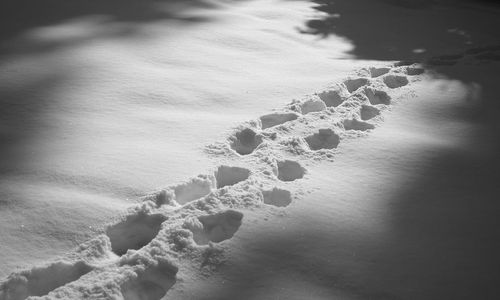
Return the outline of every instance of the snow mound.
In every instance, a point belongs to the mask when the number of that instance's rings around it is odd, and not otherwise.
[[[298,115],[294,113],[271,113],[273,114],[268,114],[260,117],[262,129],[265,129],[273,127],[291,121],[298,119]]]
[[[344,120],[344,123],[343,123],[345,130],[351,130],[364,131],[372,129],[376,128],[375,127],[374,125],[366,122],[360,121],[356,119],[352,119],[348,120]]]
[[[369,101],[372,105],[376,105],[380,104],[389,105],[391,101],[391,97],[384,91],[375,89],[370,87],[368,87],[364,89],[364,93],[367,97]]]
[[[373,106],[367,105],[362,105],[360,109],[360,115],[362,120],[368,120],[373,118],[379,115],[380,114],[380,110],[377,108]]]
[[[250,170],[245,168],[237,167],[232,167],[223,165],[219,167],[215,173],[216,183],[217,188],[221,188],[227,186],[231,186],[236,184],[247,179],[250,175]]]
[[[115,254],[120,256],[126,253],[130,249],[137,250],[148,244],[158,233],[161,228],[161,224],[166,220],[166,217],[160,214],[150,215],[141,211],[134,215],[127,216],[125,220],[110,227],[105,231],[111,242],[112,250]]]
[[[232,238],[241,225],[243,217],[243,213],[233,210],[228,210],[226,211],[209,215],[204,215],[194,219],[186,220],[185,227],[192,231],[195,243],[199,245],[205,245],[211,242],[218,243],[228,239]]]
[[[363,86],[367,85],[369,82],[370,81],[366,78],[351,78],[344,81],[344,85],[345,85],[349,93],[353,93],[354,92]]]
[[[407,77],[403,75],[397,75],[391,74],[383,77],[383,80],[386,85],[390,88],[392,89],[401,87],[406,85],[409,83]]]
[[[30,296],[42,296],[46,295],[51,291],[68,283],[76,280],[93,270],[93,267],[82,261],[78,261],[73,263],[64,261],[58,261],[46,266],[38,267],[16,273],[11,274],[7,279],[0,287],[0,299],[5,300],[18,300],[25,299]]]
[[[278,207],[284,207],[288,206],[291,202],[292,201],[291,194],[289,191],[282,189],[276,188],[276,187],[271,190],[267,191],[263,191],[263,199],[264,203],[270,205]]]
[[[333,149],[337,147],[340,142],[340,138],[333,130],[329,129],[319,129],[318,132],[311,135],[305,138],[305,139],[311,150],[329,149]]]
[[[278,161],[277,164],[277,176],[279,180],[284,181],[292,181],[303,178],[303,175],[304,177],[306,171],[298,162],[290,160],[285,160],[283,161]]]

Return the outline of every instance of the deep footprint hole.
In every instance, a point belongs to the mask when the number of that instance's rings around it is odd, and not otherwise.
[[[121,292],[124,300],[158,300],[163,298],[171,287],[175,284],[176,280],[175,276],[178,270],[176,267],[171,265],[167,262],[160,261],[157,266],[149,266],[146,270],[137,273],[137,277],[123,284],[121,288]]]
[[[416,67],[407,67],[406,72],[408,75],[413,76],[420,75],[424,73],[426,71],[422,68]]]
[[[368,80],[367,78],[358,78],[354,79],[349,79],[345,81],[344,80],[344,85],[345,85],[349,93],[352,93],[357,90],[361,87],[367,85],[369,81]]]
[[[250,176],[250,170],[246,169],[246,168],[226,166],[220,166],[215,173],[216,183],[217,188],[220,188],[233,185],[245,180]]]
[[[196,244],[201,245],[207,245],[209,242],[218,243],[228,239],[232,238],[242,224],[243,214],[240,212],[233,210],[228,210],[223,212],[210,215],[198,216],[196,224],[192,224],[189,228],[193,233],[193,238]]]
[[[289,160],[285,160],[283,161],[278,161],[277,164],[278,169],[277,170],[278,174],[277,175],[279,180],[284,181],[292,181],[303,178],[305,174],[306,170],[297,162]]]
[[[16,276],[16,279],[6,281],[2,287],[1,287],[5,293],[5,299],[25,299],[30,296],[43,296],[60,287],[66,284],[77,280],[82,276],[93,270],[93,268],[84,262],[80,261],[75,263],[63,262],[57,262],[45,267],[36,267],[30,270],[27,270],[20,273],[20,277]]]
[[[294,113],[273,113],[271,114],[265,115],[260,117],[261,122],[262,126],[262,129],[265,129],[273,127],[291,121],[298,119],[298,115]]]
[[[300,110],[301,108],[301,113],[305,115],[306,114],[314,112],[318,112],[322,111],[326,109],[326,104],[320,99],[310,99],[301,104]]]
[[[384,82],[389,88],[393,89],[401,87],[406,85],[409,83],[407,77],[402,75],[386,75],[383,79]]]
[[[120,256],[126,253],[129,249],[138,250],[151,242],[156,236],[161,228],[161,224],[166,220],[166,217],[160,214],[150,215],[142,212],[136,215],[130,215],[122,222],[110,227],[105,231],[111,242],[112,250],[115,254]]]
[[[305,140],[309,146],[311,150],[329,149],[333,149],[337,147],[340,142],[340,138],[333,130],[329,129],[319,129],[318,132],[306,137]]]
[[[375,127],[374,125],[366,122],[360,121],[356,119],[351,119],[353,120],[344,120],[344,127],[346,130],[350,130],[363,131],[374,129]]]
[[[176,202],[182,205],[189,202],[203,197],[207,195],[212,191],[212,187],[213,183],[209,179],[201,178],[195,178],[188,182],[177,186],[174,188],[175,198]]]
[[[391,98],[385,91],[377,90],[370,88],[365,88],[364,92],[368,99],[370,103],[370,104],[375,105],[381,104],[388,105],[391,103]]]
[[[246,128],[236,133],[231,139],[230,147],[240,155],[247,155],[252,153],[262,142],[262,137],[258,135],[255,131],[249,128]]]
[[[340,105],[345,101],[345,97],[342,96],[342,92],[338,90],[331,90],[329,91],[325,91],[319,94],[318,95],[320,99],[324,102],[327,107],[336,107]]]
[[[380,114],[380,110],[377,108],[373,106],[366,105],[362,105],[361,109],[360,110],[360,115],[362,120],[369,120],[379,115]]]
[[[379,68],[373,67],[368,70],[370,70],[370,74],[372,78],[374,78],[387,74],[390,70],[390,68],[386,67],[381,67]]]
[[[289,191],[277,188],[267,191],[263,191],[263,200],[265,204],[274,206],[279,207],[285,207],[289,205],[292,201],[291,193]]]

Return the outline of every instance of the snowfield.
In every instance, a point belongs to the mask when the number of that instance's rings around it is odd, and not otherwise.
[[[90,14],[31,29],[5,43],[0,61],[2,146],[0,194],[0,276],[0,300],[29,299],[400,299],[494,299],[498,296],[500,229],[496,225],[500,207],[499,107],[497,90],[500,49],[496,35],[480,34],[480,45],[473,44],[474,30],[459,34],[466,39],[459,47],[445,43],[420,58],[421,51],[413,51],[414,60],[393,60],[357,59],[355,42],[328,32],[324,40],[303,32],[302,23],[309,18],[343,19],[317,2],[320,12],[305,1],[257,1],[159,2],[154,10],[176,11],[176,15],[139,22]],[[406,13],[413,18],[421,8],[384,1],[381,7],[395,16]],[[471,8],[443,4],[450,14]],[[471,14],[493,16],[481,6]],[[474,29],[482,30],[484,19]]]

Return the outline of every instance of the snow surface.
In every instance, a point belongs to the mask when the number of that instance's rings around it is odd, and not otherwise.
[[[144,36],[105,36],[80,41],[42,54],[4,55],[0,71],[4,105],[11,108],[5,119],[2,139],[12,138],[3,155],[1,235],[2,270],[7,277],[0,286],[0,299],[98,299],[444,299],[494,298],[497,294],[499,233],[497,225],[500,164],[497,92],[500,46],[471,47],[456,55],[432,57],[424,64],[354,61],[343,55],[350,43],[340,38],[320,41],[296,33],[292,28],[312,10],[303,1],[252,1],[240,3],[216,2],[217,10],[210,6],[189,10],[214,20],[180,27],[178,18],[133,24]],[[24,39],[65,38],[65,34],[88,34],[96,17],[74,20],[32,31]],[[49,76],[34,93],[28,86],[47,73],[61,73],[57,80]],[[38,113],[20,124],[18,119],[34,112]],[[124,24],[111,21],[115,29]],[[11,271],[24,263],[23,270]]]
[[[290,99],[313,91],[337,76],[341,76],[362,62],[352,62],[344,52],[352,47],[342,39],[323,41],[298,33],[296,29],[312,11],[308,3],[272,1],[185,3],[156,3],[155,10],[165,9],[175,15],[137,22],[108,16],[109,1],[102,1],[103,8],[95,9],[95,2],[87,3],[95,13],[62,20],[53,24],[33,27],[4,43],[0,59],[1,123],[2,154],[0,160],[2,175],[0,183],[1,210],[0,251],[0,276],[5,276],[17,267],[25,268],[62,254],[105,230],[105,224],[142,196],[167,185],[183,182],[192,176],[217,166],[217,162],[206,159],[203,153],[204,146],[223,137],[225,133],[243,120],[254,118],[285,103]],[[63,4],[59,7],[71,11],[85,8],[68,8]],[[132,7],[129,14],[141,14]],[[50,8],[39,8],[46,13],[51,13]],[[187,5],[183,9],[170,5]]]

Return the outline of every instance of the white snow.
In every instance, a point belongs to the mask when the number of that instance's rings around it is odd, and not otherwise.
[[[343,14],[314,13],[308,1],[254,1],[160,2],[136,14],[169,12],[168,16],[134,21],[116,17],[90,14],[31,28],[10,41],[6,55],[0,57],[0,91],[2,95],[2,139],[0,207],[0,275],[8,276],[0,283],[0,299],[277,299],[396,299],[472,298],[495,294],[498,272],[498,176],[500,168],[497,92],[500,46],[468,47],[457,54],[430,57],[424,63],[365,61],[343,54],[356,44],[334,35],[320,41],[295,29],[308,17],[328,17],[342,21]],[[384,1],[381,6],[396,19],[427,13],[425,1],[415,4]],[[446,34],[458,34],[471,42],[475,33],[451,28]],[[375,1],[359,7],[373,13]],[[458,8],[437,6],[447,14]],[[313,23],[310,28],[333,30]],[[419,48],[412,52],[419,55],[427,52]]]
[[[203,156],[204,146],[222,138],[226,132],[243,120],[254,118],[289,101],[293,97],[314,91],[322,85],[362,64],[348,59],[344,52],[352,46],[344,40],[322,41],[295,31],[312,11],[308,3],[272,1],[156,3],[153,11],[164,10],[174,15],[131,22],[110,16],[106,5],[115,5],[103,0],[101,9],[95,2],[69,8],[61,3],[59,12],[64,16],[64,10],[83,11],[82,15],[27,29],[16,37],[3,43],[5,54],[0,58],[1,124],[2,142],[0,196],[2,200],[0,242],[0,276],[6,276],[17,267],[27,268],[63,254],[104,229],[104,224],[140,197],[162,187],[179,183],[218,165]],[[125,16],[143,13],[125,5],[122,12]],[[86,5],[91,6],[96,15],[86,13]],[[346,59],[337,62],[329,57]],[[328,45],[334,45],[335,51],[330,50]],[[153,5],[149,2],[137,6]]]

